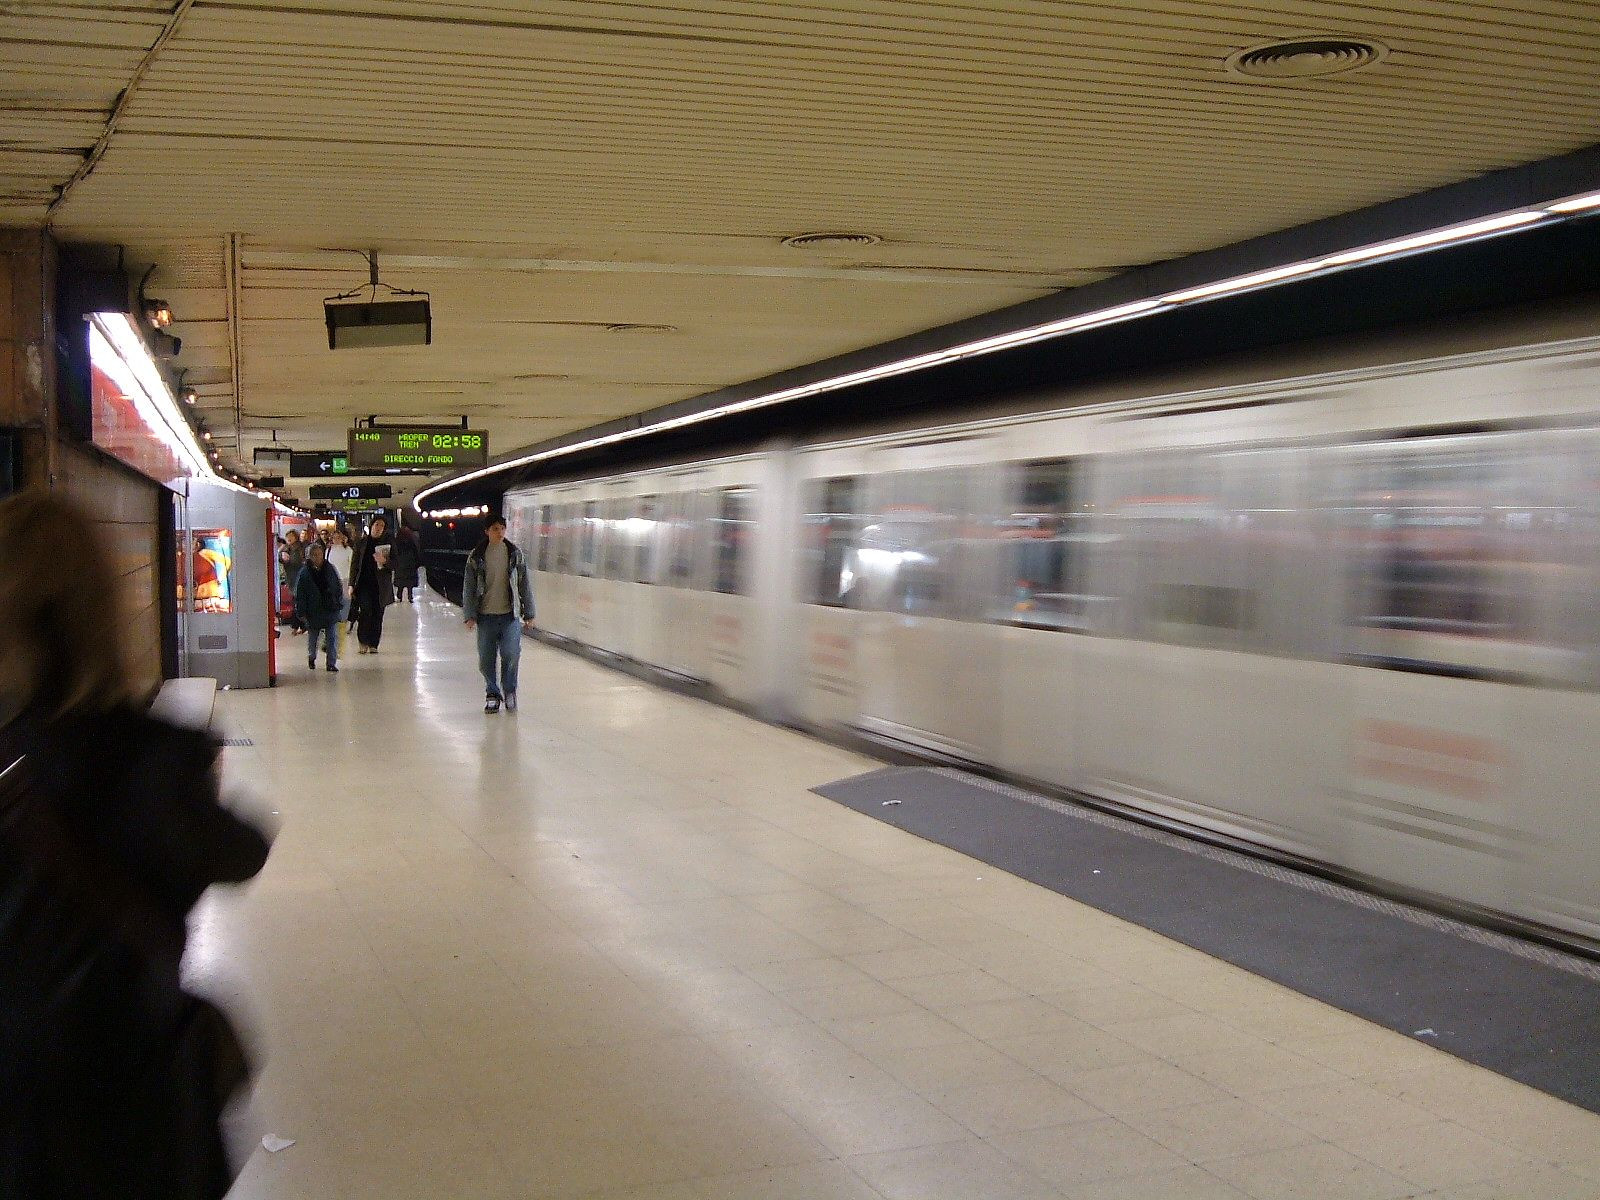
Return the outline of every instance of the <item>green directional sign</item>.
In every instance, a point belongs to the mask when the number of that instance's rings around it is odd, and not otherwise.
[[[342,476],[349,473],[349,461],[346,452],[341,450],[327,450],[308,452],[292,452],[290,460],[290,476],[294,478],[325,478]]]

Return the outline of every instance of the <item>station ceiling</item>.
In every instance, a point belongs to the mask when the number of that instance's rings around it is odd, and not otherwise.
[[[1600,12],[1590,0],[1215,3],[1202,0],[1067,4],[1049,0],[700,0],[680,2],[365,0],[296,4],[258,0],[0,2],[0,225],[51,224],[61,239],[126,244],[130,263],[157,265],[148,290],[174,306],[184,367],[228,460],[248,467],[252,448],[273,439],[307,451],[340,446],[353,418],[469,420],[501,451],[1064,288],[1585,146],[1600,108]],[[321,299],[365,283],[367,249],[377,249],[384,282],[432,292],[435,344],[425,348],[329,352]],[[1349,39],[1375,46],[1369,66],[1325,76],[1235,74],[1229,56],[1279,39]],[[785,243],[814,233],[863,235],[862,242]]]

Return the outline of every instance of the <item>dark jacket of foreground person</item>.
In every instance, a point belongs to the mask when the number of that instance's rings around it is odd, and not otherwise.
[[[165,724],[129,707],[43,719],[23,713],[0,734],[0,910],[0,1198],[19,1200],[216,1200],[233,1182],[218,1126],[222,1107],[247,1075],[241,1044],[220,1010],[184,992],[178,979],[189,911],[210,884],[243,881],[261,870],[269,850],[264,835],[220,806],[214,770],[218,746],[209,735]]]

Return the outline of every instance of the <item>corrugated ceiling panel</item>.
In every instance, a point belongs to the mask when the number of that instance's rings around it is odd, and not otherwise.
[[[198,317],[195,373],[226,379],[226,351],[213,339],[226,281],[221,250],[227,233],[245,234],[245,410],[281,418],[310,405],[303,428],[336,432],[380,398],[415,415],[465,408],[495,416],[494,430],[553,432],[937,323],[1142,262],[1178,255],[1577,147],[1593,139],[1600,96],[1600,12],[1589,2],[1215,3],[1193,0],[1063,5],[1053,0],[722,0],[669,4],[560,0],[352,0],[303,3],[198,0],[137,90],[101,164],[61,211],[64,229],[139,243]],[[435,290],[439,345],[350,362],[321,343],[320,296],[361,279],[361,260],[311,251],[374,245],[412,265],[384,277]],[[84,93],[106,109],[171,10],[156,0],[138,0],[78,29],[83,7],[35,5],[26,30],[52,45],[17,87]],[[1392,52],[1378,68],[1326,79],[1259,84],[1224,71],[1229,52],[1275,38],[1320,33],[1376,38]],[[33,157],[38,151],[88,149],[98,108],[15,118],[0,161],[0,219],[15,219],[2,172],[30,187],[71,160]],[[843,255],[805,254],[779,245],[781,236],[816,228],[867,229],[885,240]],[[666,321],[682,332],[626,347],[594,329],[606,320]],[[562,377],[530,388],[525,375]]]

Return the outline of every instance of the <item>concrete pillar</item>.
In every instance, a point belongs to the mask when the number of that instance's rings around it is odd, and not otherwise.
[[[0,229],[0,426],[18,432],[18,486],[52,486],[57,470],[57,433],[54,298],[57,260],[54,243],[43,229]]]

